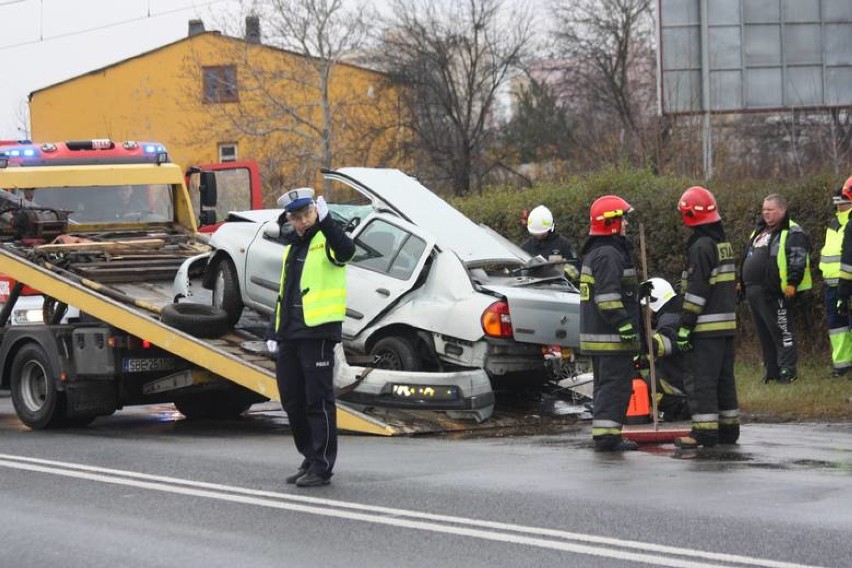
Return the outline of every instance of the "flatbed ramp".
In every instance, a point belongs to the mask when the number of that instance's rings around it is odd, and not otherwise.
[[[60,302],[76,307],[90,316],[151,342],[169,352],[272,400],[280,400],[275,377],[274,363],[271,359],[245,351],[238,345],[246,339],[234,333],[215,339],[200,339],[162,323],[152,312],[117,301],[98,291],[102,284],[84,279],[76,280],[31,261],[4,247],[0,247],[0,271]],[[338,427],[342,430],[360,433],[387,436],[415,433],[419,428],[414,425],[405,428],[404,421],[395,419],[393,424],[370,416],[339,401],[337,411]],[[421,430],[428,420],[421,416]]]

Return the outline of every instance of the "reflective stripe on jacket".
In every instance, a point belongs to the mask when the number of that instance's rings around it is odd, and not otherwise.
[[[681,314],[681,325],[692,330],[693,334],[708,336],[727,336],[734,335],[736,330],[736,264],[732,246],[727,242],[718,242],[709,236],[703,235],[696,238],[690,245],[687,252],[687,265],[682,275],[681,288],[683,292],[683,308]]]
[[[807,248],[807,237],[803,230],[795,221],[788,219],[782,229],[777,233],[770,235],[769,252],[770,259],[774,259],[777,267],[778,282],[782,295],[786,290],[788,283],[788,276],[790,272],[802,272],[802,278],[795,287],[798,292],[812,289],[812,281],[810,267],[810,259]],[[795,241],[801,245],[788,245],[788,239],[795,234]],[[751,234],[749,244],[750,246],[759,231],[755,230]]]
[[[307,326],[312,327],[331,322],[341,322],[345,319],[346,305],[346,266],[338,266],[329,261],[326,250],[326,236],[319,230],[311,240],[299,284],[299,291],[301,289],[304,320]],[[286,268],[291,247],[287,244],[283,251],[282,271],[279,288],[279,298],[283,297],[285,288]],[[276,307],[275,328],[277,332],[281,319],[281,300]]]

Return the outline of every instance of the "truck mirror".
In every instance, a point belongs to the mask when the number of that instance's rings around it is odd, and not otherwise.
[[[271,222],[266,224],[264,228],[264,236],[270,239],[275,240],[279,239],[281,233],[280,228],[277,222]]]
[[[213,209],[205,209],[200,212],[199,217],[199,226],[206,226],[215,224],[217,222],[216,217],[216,211]]]
[[[200,172],[199,187],[200,201],[201,207],[215,207],[217,203],[217,182],[215,172],[205,171]]]

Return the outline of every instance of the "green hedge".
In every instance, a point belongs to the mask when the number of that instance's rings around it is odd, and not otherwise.
[[[661,276],[675,283],[679,279],[683,264],[684,247],[690,231],[683,226],[676,207],[678,199],[685,189],[693,185],[704,185],[701,180],[653,175],[650,171],[613,167],[583,176],[522,189],[502,187],[488,188],[480,195],[452,199],[453,205],[473,219],[486,224],[519,244],[528,236],[521,222],[521,211],[544,203],[553,213],[557,231],[571,240],[578,249],[587,235],[589,223],[588,211],[592,200],[606,194],[616,194],[630,202],[636,212],[630,219],[629,235],[635,246],[637,265],[639,261],[639,223],[645,226],[649,276]],[[800,298],[794,309],[801,355],[829,357],[822,301],[822,282],[817,267],[827,224],[833,215],[832,195],[842,181],[829,174],[793,180],[783,184],[753,180],[711,182],[705,185],[715,194],[729,240],[740,255],[760,213],[764,196],[778,192],[788,199],[790,216],[803,227],[810,237],[814,290]],[[753,334],[753,323],[745,305],[740,307],[740,338],[745,344],[740,356],[759,360]]]

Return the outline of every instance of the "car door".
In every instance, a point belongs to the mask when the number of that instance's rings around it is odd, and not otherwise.
[[[274,309],[277,298],[282,267],[284,245],[279,239],[270,237],[265,233],[268,226],[276,227],[277,221],[268,221],[257,233],[249,247],[249,251],[246,257],[245,274],[245,284],[244,297],[256,306],[269,312]]]
[[[343,328],[344,337],[353,338],[398,303],[401,298],[415,286],[435,245],[435,239],[415,226],[391,215],[379,214],[370,218],[359,227],[354,237],[356,252],[349,264],[347,279],[347,310]]]

